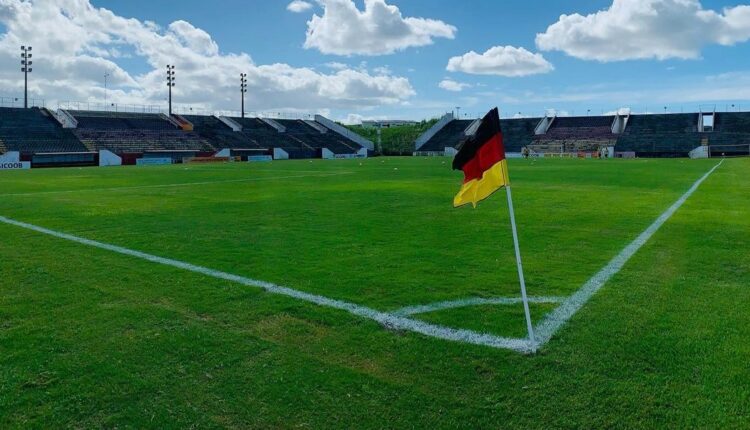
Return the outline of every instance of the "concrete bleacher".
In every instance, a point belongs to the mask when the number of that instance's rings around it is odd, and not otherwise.
[[[612,124],[615,116],[584,116],[582,117],[555,117],[545,134],[534,135],[529,148],[536,152],[575,152],[584,151],[588,152],[597,151],[602,147],[613,146],[616,142],[617,136],[612,133]]]
[[[741,146],[750,144],[750,112],[739,112],[727,113],[717,112],[712,131],[698,132],[699,113],[629,115],[624,130],[618,134],[611,133],[614,116],[556,117],[544,134],[536,135],[534,130],[542,118],[501,119],[506,152],[519,152],[524,146],[541,153],[556,153],[595,152],[602,146],[614,146],[615,152],[632,153],[639,157],[686,157],[692,149],[702,145],[708,145],[720,152],[732,152],[745,153],[749,150]],[[446,148],[455,148],[465,137],[465,131],[473,121],[453,119],[446,123],[414,152],[419,155],[442,154]]]
[[[115,130],[87,129],[75,129],[73,132],[86,147],[94,151],[105,149],[115,153],[141,153],[151,151],[163,151],[168,150],[206,152],[215,152],[216,148],[208,141],[195,132],[186,132],[175,130],[164,131],[148,130]]]
[[[214,151],[215,147],[207,140],[194,132],[186,131],[178,127],[165,116],[160,114],[141,113],[85,111],[67,110],[77,121],[77,127],[72,131],[89,150],[98,151],[104,149],[117,153],[142,153],[148,151],[162,151],[166,150],[208,152]]]
[[[536,125],[540,122],[540,118],[514,118],[512,119],[501,119],[501,127],[503,134],[504,145],[507,152],[521,152],[522,148],[530,145],[533,140]]]
[[[698,114],[691,113],[689,114],[664,114],[642,115],[631,115],[626,129],[618,138],[615,148],[616,152],[633,152],[640,157],[686,157],[691,150],[701,145],[702,136],[707,133],[698,133]]]
[[[203,138],[212,143],[212,145],[218,149],[255,149],[268,148],[263,146],[256,140],[244,133],[234,131],[222,121],[218,118],[214,116],[190,115],[185,115],[185,118],[193,124],[194,132]]]
[[[174,130],[179,128],[160,114],[142,113],[112,112],[85,111],[67,110],[78,122],[77,128],[84,129],[107,130]]]
[[[424,153],[442,153],[446,147],[450,148],[454,148],[466,138],[465,131],[471,124],[475,120],[458,120],[454,119],[446,124],[434,136],[418,149],[419,152]]]
[[[89,151],[69,129],[63,129],[56,120],[45,111],[38,108],[25,109],[19,108],[0,108],[0,138],[6,151],[17,151],[23,154],[63,152],[84,152]]]
[[[750,113],[738,112],[721,112],[715,114],[714,127],[714,131],[733,133],[750,133]]]
[[[517,119],[501,119],[501,126],[505,148],[509,152],[520,152],[521,148],[530,144],[534,135],[534,129],[540,118],[519,118]],[[421,153],[442,153],[446,148],[455,148],[466,138],[465,131],[475,120],[454,120],[448,123],[423,145],[417,151]]]

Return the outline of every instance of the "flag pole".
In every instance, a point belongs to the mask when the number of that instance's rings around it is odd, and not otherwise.
[[[522,298],[525,314],[529,339],[532,347],[532,351],[536,351],[536,344],[531,319],[523,271],[521,257],[513,207],[511,189],[510,185],[506,185],[506,190],[513,238],[517,267],[521,290]]]

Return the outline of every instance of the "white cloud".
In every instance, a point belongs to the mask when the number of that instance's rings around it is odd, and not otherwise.
[[[471,87],[471,84],[458,82],[451,79],[446,78],[441,81],[438,85],[441,89],[454,92],[459,92]]]
[[[291,12],[298,13],[304,12],[312,8],[313,6],[312,4],[306,1],[302,0],[294,0],[287,5],[286,9]]]
[[[383,115],[375,116],[366,116],[359,114],[353,113],[349,113],[344,117],[339,119],[339,123],[340,122],[346,125],[361,125],[365,121],[383,121],[388,119],[388,117]]]
[[[343,63],[337,62],[329,62],[325,64],[328,68],[330,68],[334,70],[339,70],[348,69],[349,67],[348,65]]]
[[[495,46],[481,54],[471,51],[463,55],[450,58],[446,70],[454,72],[463,72],[472,74],[491,75],[510,77],[521,77],[536,74],[547,73],[555,69],[541,54],[531,52],[525,49],[511,46]]]
[[[248,110],[276,109],[281,110],[353,108],[362,108],[401,103],[416,93],[407,78],[343,67],[337,68],[330,73],[321,73],[309,68],[281,64],[259,65],[246,53],[222,53],[218,45],[208,33],[185,21],[176,21],[163,28],[151,22],[123,18],[106,9],[94,7],[86,0],[40,0],[36,1],[0,0],[0,27],[6,30],[0,34],[0,94],[19,94],[23,87],[19,77],[19,46],[26,44],[34,47],[34,70],[30,78],[30,96],[46,99],[47,105],[53,105],[58,101],[75,100],[97,102],[103,99],[103,76],[106,70],[110,74],[108,100],[121,104],[164,105],[166,90],[164,67],[167,63],[176,65],[175,102],[213,110],[237,108],[239,96],[237,89],[240,72],[248,74],[248,89],[246,104]],[[132,74],[118,64],[117,59],[129,56],[145,62],[148,70],[139,74]],[[42,22],[45,32],[37,31]]]
[[[346,125],[361,125],[364,117],[362,115],[349,113],[346,117],[341,120],[342,123]]]
[[[604,116],[624,115],[628,115],[632,113],[632,112],[631,108],[627,107],[621,107],[617,109],[609,111],[603,113]]]
[[[364,0],[364,11],[359,10],[353,0],[317,0],[324,9],[322,16],[313,15],[308,24],[307,34],[304,47],[308,49],[317,49],[324,54],[347,55],[381,55],[388,54],[411,47],[418,47],[432,44],[434,38],[454,39],[456,31],[455,27],[438,20],[402,16],[398,7],[388,4],[383,0]]]
[[[608,9],[584,16],[579,14],[563,15],[543,33],[537,34],[536,45],[544,51],[558,50],[577,58],[604,62],[637,59],[666,59],[670,58],[691,59],[698,58],[702,47],[708,44],[732,45],[750,39],[750,6],[744,5],[724,9],[721,13],[703,8],[699,0],[615,0]]]

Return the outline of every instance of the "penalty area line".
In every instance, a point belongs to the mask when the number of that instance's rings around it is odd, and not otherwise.
[[[490,347],[508,349],[524,353],[532,353],[536,346],[526,339],[509,338],[463,329],[456,329],[420,321],[358,305],[353,303],[321,296],[266,282],[208,268],[181,261],[154,255],[53,230],[0,216],[0,222],[54,237],[163,265],[172,267],[264,290],[269,293],[289,297],[321,306],[342,310],[360,317],[375,321],[387,328],[412,332],[439,339]]]
[[[616,274],[620,271],[627,262],[660,228],[685,202],[712,173],[723,163],[723,159],[700,178],[676,201],[649,226],[606,265],[586,282],[581,288],[562,302],[560,306],[548,314],[534,329],[538,346],[540,347],[547,343],[558,330],[570,320],[575,313]]]

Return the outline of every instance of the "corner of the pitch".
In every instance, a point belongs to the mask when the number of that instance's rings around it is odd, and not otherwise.
[[[537,341],[527,340],[526,342],[526,346],[523,352],[524,354],[529,355],[536,355],[541,347],[541,346]]]

